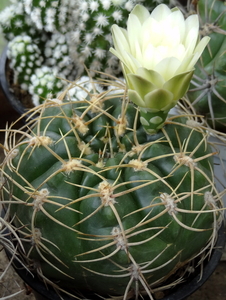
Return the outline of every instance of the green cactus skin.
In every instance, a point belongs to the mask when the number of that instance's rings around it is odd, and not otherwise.
[[[103,297],[119,296],[119,299],[147,294],[153,300],[152,289],[158,286],[178,269],[186,266],[196,256],[201,253],[206,256],[205,249],[213,248],[222,216],[218,209],[222,204],[213,182],[213,173],[212,154],[207,144],[205,132],[199,127],[192,126],[192,116],[173,116],[167,119],[165,126],[155,135],[147,135],[139,122],[139,111],[123,96],[112,94],[108,91],[97,94],[94,89],[93,93],[89,92],[89,100],[71,102],[63,99],[64,94],[54,101],[48,101],[33,112],[41,115],[35,120],[30,122],[30,129],[26,132],[19,130],[7,130],[7,136],[5,145],[6,155],[1,171],[3,186],[2,197],[6,203],[10,202],[11,215],[18,230],[23,244],[28,265],[48,283],[56,284],[62,288],[70,287],[81,298],[80,292],[90,291]],[[15,142],[19,134],[19,143]]]
[[[226,55],[225,51],[226,47],[226,2],[218,0],[214,1],[210,0],[200,0],[197,4],[197,10],[200,17],[201,27],[200,31],[201,35],[209,35],[211,38],[209,45],[204,51],[202,55],[199,67],[196,67],[194,79],[190,87],[190,91],[188,93],[188,97],[199,113],[205,115],[206,119],[210,126],[219,131],[226,132],[226,98],[225,96],[226,76],[225,72],[226,68]]]

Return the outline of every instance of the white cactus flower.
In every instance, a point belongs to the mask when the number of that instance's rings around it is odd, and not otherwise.
[[[110,51],[120,59],[128,88],[129,99],[139,106],[153,112],[159,111],[168,112],[172,107],[176,105],[177,100],[184,96],[189,86],[194,70],[194,66],[201,55],[209,40],[209,37],[205,37],[199,42],[199,23],[197,15],[191,15],[185,20],[181,11],[177,8],[171,9],[164,4],[160,4],[150,14],[148,10],[141,5],[136,5],[130,14],[127,25],[127,30],[121,28],[115,24],[112,27],[113,40],[115,49],[111,48]]]

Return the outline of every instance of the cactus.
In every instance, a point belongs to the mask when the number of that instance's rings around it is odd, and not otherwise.
[[[17,36],[22,35],[28,35],[33,38],[37,38],[41,33],[41,31],[36,29],[33,25],[31,20],[27,14],[26,15],[25,10],[22,2],[18,1],[8,6],[1,12],[0,13],[0,25],[2,29],[3,34],[7,41],[10,41]]]
[[[14,71],[14,81],[20,83],[22,90],[28,90],[31,83],[31,77],[34,72],[38,68],[42,65],[43,59],[41,55],[41,52],[36,44],[33,44],[32,40],[30,36],[21,35],[15,37],[12,41],[10,41],[8,46],[7,55],[10,60],[10,66]]]
[[[64,34],[73,29],[74,25],[74,20],[77,20],[78,4],[79,2],[75,1],[63,0],[22,0],[26,13],[30,16],[31,20],[39,30],[44,30],[47,32],[53,32],[58,31]]]
[[[193,268],[199,266],[207,256],[211,255],[223,217],[221,195],[214,186],[213,154],[208,142],[208,134],[199,122],[201,117],[196,117],[179,103],[179,115],[174,115],[169,110],[187,90],[195,62],[208,42],[208,38],[198,40],[198,23],[196,15],[185,21],[181,12],[177,9],[170,10],[165,4],[157,7],[151,16],[145,7],[137,5],[131,13],[127,31],[114,26],[113,30],[115,46],[111,51],[117,54],[123,63],[127,86],[117,78],[101,79],[95,82],[91,77],[83,82],[72,82],[68,88],[54,99],[47,100],[29,112],[27,123],[21,129],[7,128],[4,147],[5,157],[1,167],[1,182],[5,182],[2,188],[1,197],[5,206],[9,207],[14,226],[18,229],[24,250],[22,255],[25,264],[46,283],[79,299],[92,299],[95,294],[104,299],[111,297],[119,299],[144,298],[154,299],[156,291],[164,290],[181,282]],[[157,55],[156,60],[148,61],[148,56],[135,58],[134,44],[146,51],[158,43],[162,50],[163,57]],[[150,25],[154,26],[161,25],[158,37],[147,39]],[[133,30],[138,34],[138,25],[148,31],[143,33],[143,38],[134,39]],[[177,64],[169,69],[172,58],[172,48],[178,55],[172,59]],[[172,45],[171,34],[176,34],[178,45]],[[161,113],[167,114],[166,119],[159,121]],[[153,63],[148,70],[147,63]],[[142,117],[146,110],[146,118]],[[167,69],[164,64],[167,60]]]
[[[216,1],[206,0],[199,0],[197,4],[196,10],[199,14],[201,26],[200,31],[201,35],[211,37],[210,43],[202,55],[202,58],[199,65],[196,69],[194,77],[188,94],[188,98],[194,105],[198,113],[205,115],[207,121],[211,127],[222,132],[226,132],[226,100],[225,93],[226,77],[225,73],[226,63],[226,57],[225,53],[226,43],[226,10],[225,1],[215,0]]]
[[[57,284],[62,288],[69,287],[74,288],[73,292],[91,291],[104,297],[109,295],[129,297],[147,294],[152,299],[152,288],[158,286],[180,268],[189,269],[189,262],[201,253],[205,256],[205,250],[214,245],[218,228],[221,222],[221,214],[218,210],[221,205],[220,198],[213,184],[213,174],[212,153],[206,142],[206,133],[192,121],[193,115],[173,116],[168,118],[164,127],[156,135],[148,135],[144,130],[139,120],[139,110],[123,96],[107,91],[97,94],[95,90],[88,92],[87,99],[76,101],[63,100],[65,93],[56,100],[47,101],[38,108],[40,114],[37,119],[30,122],[30,128],[27,132],[12,129],[6,131],[7,135],[5,146],[6,156],[2,166],[1,175],[7,184],[3,189],[3,200],[11,202],[11,216],[15,216],[14,223],[19,229],[21,240],[26,253],[27,264],[48,283]]]

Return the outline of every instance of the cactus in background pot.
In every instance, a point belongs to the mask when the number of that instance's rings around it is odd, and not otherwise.
[[[219,131],[226,132],[226,95],[225,91],[226,81],[226,76],[225,72],[226,66],[226,2],[218,0],[213,1],[211,0],[201,0],[197,2],[197,7],[193,8],[198,12],[200,20],[201,26],[200,30],[201,36],[207,36],[211,37],[210,43],[203,53],[202,58],[195,72],[190,89],[188,93],[188,97],[199,114],[203,114],[211,127]]]
[[[217,237],[217,232],[222,221],[221,198],[214,185],[212,151],[208,145],[206,132],[193,120],[194,116],[183,112],[178,116],[169,115],[162,118],[186,91],[196,61],[208,42],[208,37],[198,41],[198,25],[197,16],[190,16],[185,22],[181,12],[177,8],[171,10],[162,3],[150,14],[143,6],[137,5],[131,13],[127,31],[114,26],[115,53],[121,59],[129,91],[119,81],[102,80],[102,84],[113,87],[98,93],[94,82],[89,80],[93,87],[82,100],[71,101],[65,91],[56,99],[50,100],[33,110],[35,118],[25,125],[27,131],[10,128],[6,130],[5,157],[1,170],[1,180],[8,183],[2,189],[3,204],[10,204],[10,211],[14,224],[18,228],[25,252],[23,257],[31,270],[56,289],[65,289],[79,299],[93,297],[90,293],[106,298],[126,299],[147,296],[153,300],[155,289],[163,290],[176,285],[193,266],[195,256],[199,257],[198,264],[212,251]],[[156,48],[162,53],[147,66],[147,52]],[[136,29],[145,28],[144,35],[137,40]],[[153,40],[152,28],[160,28],[159,35]],[[144,56],[134,57],[143,46]],[[170,38],[173,34],[179,43],[173,45]],[[145,108],[151,119],[143,115]],[[128,52],[136,45],[137,52]],[[162,68],[165,62],[169,68]],[[178,55],[172,59],[172,53]]]
[[[76,67],[69,56],[68,34],[76,25],[78,10],[78,1],[57,0],[30,0],[11,0],[12,4],[4,9],[0,14],[0,23],[4,36],[9,42],[7,51],[7,55],[10,61],[10,66],[14,73],[14,84],[19,84],[21,88],[31,94],[31,104],[37,105],[45,99],[52,95],[56,97],[59,90],[62,86],[66,84],[64,79],[74,80],[76,73]],[[33,78],[40,78],[40,68],[45,76],[40,79],[44,82],[46,79],[46,69],[50,70],[49,83],[45,88]]]

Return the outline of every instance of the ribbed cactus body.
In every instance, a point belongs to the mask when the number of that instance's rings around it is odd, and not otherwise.
[[[20,132],[23,136],[16,145],[13,132],[8,134],[8,152],[2,167],[2,179],[5,183],[3,190],[4,200],[11,199],[11,217],[15,212],[14,223],[19,229],[29,265],[42,277],[46,277],[64,287],[68,286],[76,291],[91,291],[105,297],[109,295],[128,295],[151,294],[150,287],[156,286],[186,264],[206,247],[214,243],[221,216],[215,209],[221,204],[213,183],[211,152],[206,142],[205,133],[191,121],[190,117],[170,117],[161,131],[154,135],[147,135],[141,125],[137,109],[123,98],[104,92],[99,95],[93,93],[89,100],[73,102],[49,101],[40,108],[40,114],[35,125],[26,133]]]
[[[226,56],[225,52],[226,46],[226,9],[225,2],[219,0],[215,1],[207,0],[200,0],[197,4],[197,8],[200,18],[201,27],[200,31],[201,35],[209,35],[211,39],[208,46],[204,51],[201,58],[199,67],[196,68],[195,72],[195,76],[188,95],[189,98],[193,103],[199,113],[205,115],[208,123],[215,129],[225,132],[226,130],[226,102],[225,91],[226,77],[225,73],[226,65]]]

